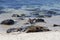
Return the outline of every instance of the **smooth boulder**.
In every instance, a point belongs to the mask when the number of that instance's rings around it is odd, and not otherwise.
[[[8,25],[13,25],[15,23],[14,20],[10,19],[9,19],[2,21],[1,24]]]

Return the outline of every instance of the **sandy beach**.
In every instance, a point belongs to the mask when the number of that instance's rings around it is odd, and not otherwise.
[[[60,32],[56,31],[58,32],[54,32],[53,31],[49,32],[44,32],[32,33],[26,33],[16,34],[12,35],[14,34],[0,34],[0,40],[60,40]]]
[[[13,19],[16,23],[13,25],[2,25],[0,24],[0,40],[60,40],[60,26],[53,27],[54,24],[60,25],[60,16],[53,16],[49,18],[49,17],[42,18],[42,20],[43,18],[46,23],[42,22],[38,22],[33,25],[38,26],[46,27],[50,30],[52,31],[44,32],[38,32],[30,33],[20,32],[16,32],[6,33],[8,29],[13,28],[18,28],[22,27],[31,26],[31,24],[26,25],[25,23],[29,23],[28,22],[29,17],[27,17],[25,18],[24,16],[24,20],[21,20],[20,17],[12,17],[12,16],[15,12],[14,11],[14,9],[12,13],[1,14],[0,17],[1,21],[0,19],[0,23],[3,21],[7,19]],[[21,13],[23,13],[18,11],[16,13],[19,13],[17,14]],[[33,18],[32,16],[31,18]],[[26,13],[26,12],[25,11],[25,13]]]

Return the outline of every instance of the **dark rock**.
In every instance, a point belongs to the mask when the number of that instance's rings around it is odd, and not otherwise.
[[[36,23],[37,22],[42,22],[46,23],[44,19],[29,19],[28,22],[32,24]]]
[[[11,30],[7,30],[7,33],[11,33]]]
[[[13,14],[12,17],[21,17],[17,14]]]
[[[36,22],[45,22],[44,19],[36,19]]]
[[[55,15],[57,13],[53,11],[48,11],[47,14]]]
[[[30,23],[24,23],[25,25]]]
[[[25,18],[21,17],[18,19],[25,20],[23,19]]]
[[[21,17],[25,17],[26,15],[25,14],[21,14]]]
[[[52,26],[57,27],[55,26],[60,26],[60,25],[55,24]]]
[[[13,25],[15,23],[12,19],[8,19],[3,21],[2,20],[1,24],[8,25]]]
[[[41,15],[37,17],[44,18],[44,15]]]
[[[7,12],[3,11],[0,11],[0,14],[4,13],[8,13]]]
[[[49,17],[49,18],[53,16],[48,14],[46,15],[45,16],[45,17]]]

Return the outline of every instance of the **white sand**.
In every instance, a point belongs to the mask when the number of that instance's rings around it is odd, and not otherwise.
[[[12,35],[13,34],[0,34],[0,40],[60,40],[60,32],[42,32],[38,33],[24,33]]]

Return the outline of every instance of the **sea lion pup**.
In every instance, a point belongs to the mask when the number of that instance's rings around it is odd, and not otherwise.
[[[22,30],[22,28],[11,28],[7,30],[6,33],[17,32]]]
[[[40,32],[51,31],[45,27],[39,26],[33,26],[28,28],[27,29],[25,32],[27,33],[34,32]]]
[[[18,32],[18,28],[11,28],[7,30],[7,33],[16,32]]]

